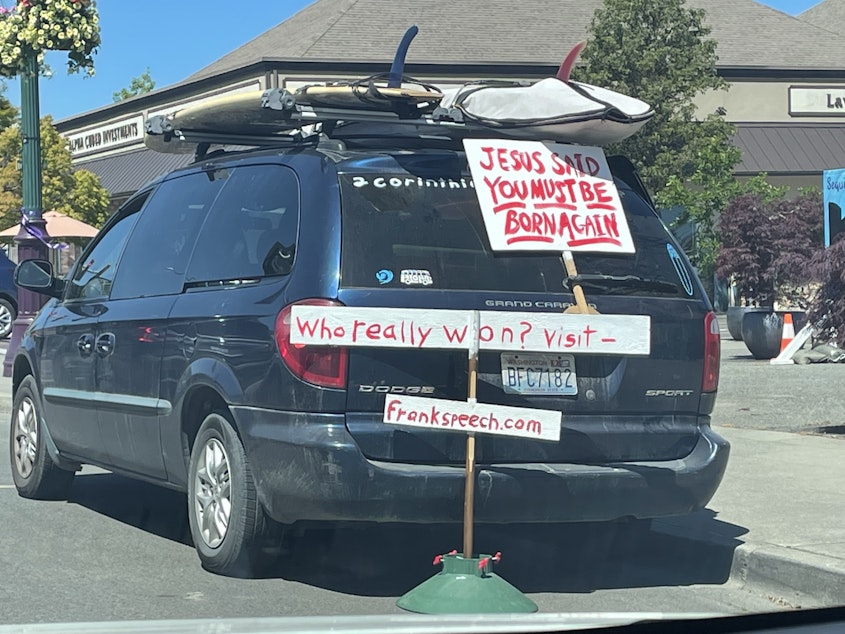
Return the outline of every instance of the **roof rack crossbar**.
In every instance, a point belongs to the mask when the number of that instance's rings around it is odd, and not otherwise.
[[[204,143],[219,145],[252,146],[259,147],[277,147],[281,145],[292,145],[305,142],[312,136],[316,139],[316,135],[304,135],[299,134],[283,135],[262,135],[231,133],[214,131],[192,130],[180,130],[173,136],[182,142],[199,144]]]
[[[364,121],[379,122],[418,121],[426,118],[422,112],[409,111],[405,109],[389,110],[379,110],[352,108],[337,108],[297,103],[293,94],[284,89],[276,88],[264,91],[261,104],[263,108],[283,113],[279,122],[297,123],[307,125],[318,122],[337,121]]]

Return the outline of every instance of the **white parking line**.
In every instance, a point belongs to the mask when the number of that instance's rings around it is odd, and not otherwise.
[[[11,489],[15,488],[15,485],[0,485],[0,489]]]

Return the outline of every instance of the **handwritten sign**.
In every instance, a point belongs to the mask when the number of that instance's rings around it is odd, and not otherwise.
[[[292,308],[291,341],[294,345],[349,346],[443,349],[468,349],[473,339],[472,325],[473,310],[441,310],[297,305]],[[637,315],[596,315],[549,313],[521,313],[497,311],[479,311],[479,349],[583,353],[617,355],[647,355],[650,351],[650,317]]]
[[[589,251],[623,253],[633,253],[635,249],[618,192],[615,186],[602,148],[527,141],[465,139],[464,146],[491,246],[496,251]]]
[[[562,414],[558,411],[508,407],[477,403],[418,397],[388,395],[385,400],[383,423],[444,430],[513,436],[550,441],[559,441],[561,428]]]

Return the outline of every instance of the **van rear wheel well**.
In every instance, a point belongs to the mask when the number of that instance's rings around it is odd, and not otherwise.
[[[207,416],[214,411],[228,411],[228,405],[221,395],[211,387],[205,386],[200,386],[195,388],[186,396],[182,411],[181,422],[183,456],[187,467],[191,452],[200,427]]]

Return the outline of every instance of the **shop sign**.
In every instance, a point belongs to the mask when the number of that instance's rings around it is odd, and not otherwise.
[[[114,120],[102,125],[66,135],[71,153],[73,157],[95,152],[99,152],[110,148],[144,140],[143,115],[138,114],[124,119]]]
[[[822,116],[845,117],[845,85],[838,86],[789,86],[789,115],[794,116]]]

